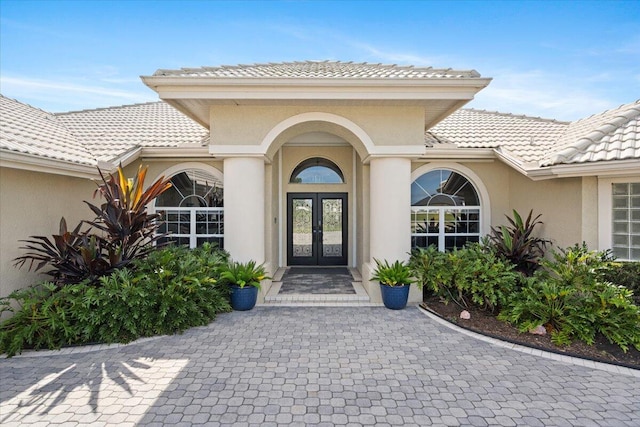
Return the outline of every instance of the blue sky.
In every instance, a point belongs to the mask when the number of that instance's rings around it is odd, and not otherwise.
[[[181,2],[161,1],[28,1],[0,0],[0,91],[4,95],[52,112],[94,108],[158,100],[156,94],[141,83],[139,76],[152,74],[156,69],[306,60],[334,60],[473,69],[495,80],[467,106],[477,108],[567,120],[579,118],[640,99],[640,1],[489,2],[351,1],[185,1]]]

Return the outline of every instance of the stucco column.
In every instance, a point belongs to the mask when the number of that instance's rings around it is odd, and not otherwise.
[[[408,259],[410,244],[411,168],[411,161],[407,158],[373,158],[370,163],[370,249],[371,259],[386,259],[390,261]]]
[[[244,262],[252,260],[262,264],[265,260],[265,172],[264,159],[260,157],[233,157],[224,159],[224,204],[225,214],[224,223],[225,227],[224,240],[224,246],[234,260]]]
[[[392,261],[399,260],[408,260],[411,247],[410,209],[411,203],[411,160],[407,158],[375,158],[370,161],[370,254],[371,258],[363,275],[369,278],[375,265],[374,259]],[[369,282],[368,292],[372,302],[382,301],[378,282]]]

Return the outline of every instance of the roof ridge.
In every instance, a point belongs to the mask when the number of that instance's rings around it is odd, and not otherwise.
[[[640,111],[640,99],[633,102],[625,104],[622,104],[615,108],[611,108],[600,112],[601,113],[594,113],[589,116],[581,118],[572,122],[573,123],[577,123],[582,122],[595,117],[604,115],[611,112],[618,110],[626,109],[633,110],[637,108],[633,106],[637,104],[638,111]]]
[[[279,62],[258,62],[251,64],[221,65],[193,67],[184,67],[177,69],[168,69],[162,68],[157,70],[152,76],[161,76],[174,75],[178,72],[194,74],[207,71],[212,72],[230,70],[244,70],[253,68],[286,66],[323,64],[338,65],[348,65],[356,67],[376,67],[388,70],[403,71],[426,72],[446,74],[453,71],[462,74],[468,74],[468,77],[475,78],[481,77],[480,73],[473,69],[436,68],[432,66],[423,66],[391,64],[363,62],[345,61],[327,59],[322,60],[285,61]],[[290,76],[267,76],[270,78],[293,78]],[[255,76],[241,76],[247,78],[255,78]],[[239,76],[233,76],[236,78],[242,78]],[[267,78],[264,75],[259,78]]]
[[[0,93],[0,97],[7,99],[31,108],[35,110],[37,110],[51,116],[55,116],[55,113],[50,112],[38,107],[37,107],[25,102],[23,102],[15,98],[8,97]]]
[[[87,109],[69,111],[65,112],[51,113],[52,115],[57,116],[61,116],[73,114],[84,113],[89,112],[111,110],[132,107],[149,105],[156,104],[168,104],[161,100],[157,101],[152,101],[141,103],[126,104],[114,106],[93,108]]]
[[[573,123],[570,121],[566,121],[548,118],[544,118],[539,116],[531,116],[523,114],[506,113],[497,111],[493,111],[481,109],[471,108],[462,108],[459,110],[465,111],[469,111],[479,113],[496,115],[509,117],[530,119],[539,121],[556,123],[561,124],[568,124]]]
[[[58,114],[47,111],[16,99],[10,98],[0,94],[0,97],[14,102],[23,106],[29,107],[31,109],[45,114],[46,118],[45,118],[66,131],[68,137],[64,137],[64,143],[73,145],[75,149],[87,155],[93,160],[98,161],[97,157],[90,149],[80,142],[78,137],[67,124],[60,120],[58,120]],[[48,146],[53,143],[50,138],[42,141]],[[44,155],[45,158],[50,156]]]
[[[591,145],[603,139],[607,135],[636,118],[640,116],[640,100],[629,104],[623,104],[616,109],[611,109],[588,117],[591,118],[602,116],[612,112],[620,111],[612,117],[572,143],[560,148],[556,151],[541,159],[540,164],[542,166],[553,164],[561,163],[577,153],[582,153]],[[579,120],[573,123],[581,121]]]

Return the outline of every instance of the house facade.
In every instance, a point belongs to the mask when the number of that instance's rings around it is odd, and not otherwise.
[[[640,102],[635,102],[572,123],[461,108],[491,82],[474,71],[344,62],[305,62],[162,70],[141,80],[159,94],[160,102],[52,115],[3,96],[0,144],[1,294],[34,282],[35,275],[13,268],[11,260],[20,254],[18,241],[32,235],[51,235],[63,215],[71,224],[91,214],[82,201],[92,197],[97,166],[110,172],[120,163],[131,176],[140,164],[149,165],[148,179],[171,176],[174,186],[150,207],[164,216],[163,229],[180,243],[194,246],[210,240],[222,244],[235,260],[264,262],[271,274],[280,267],[302,265],[343,265],[359,269],[371,301],[381,301],[378,286],[369,280],[375,259],[407,259],[412,247],[434,244],[444,251],[481,238],[515,209],[526,214],[531,209],[541,214],[544,225],[537,231],[560,248],[584,241],[592,248],[612,249],[619,259],[640,260]],[[421,298],[416,289],[410,298]]]

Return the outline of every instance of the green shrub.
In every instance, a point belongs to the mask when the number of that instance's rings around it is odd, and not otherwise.
[[[171,247],[153,252],[144,260],[138,260],[127,268],[120,269],[99,279],[99,286],[89,286],[85,283],[68,285],[61,288],[49,283],[17,291],[0,301],[3,311],[12,311],[14,316],[0,323],[0,353],[7,353],[10,357],[26,348],[58,348],[65,345],[81,344],[93,342],[112,343],[116,342],[125,343],[141,337],[180,332],[194,326],[207,325],[218,313],[230,311],[228,289],[218,281],[221,268],[227,263],[228,255],[224,252],[206,244],[200,248],[192,250],[182,247]]]
[[[517,325],[521,331],[526,331],[538,326],[543,325],[550,329],[553,342],[559,345],[566,345],[577,339],[592,345],[598,332],[603,335],[611,342],[619,345],[625,352],[630,345],[640,349],[640,310],[632,301],[630,291],[623,287],[616,286],[603,280],[603,275],[609,268],[612,263],[610,255],[606,252],[587,251],[585,245],[577,246],[553,253],[553,260],[542,261],[543,268],[527,281],[521,291],[513,295],[509,302],[498,318]]]
[[[640,305],[640,262],[616,262],[604,271],[603,274],[605,280],[620,286],[623,286],[633,292],[633,298],[636,305]]]
[[[412,272],[420,287],[427,287],[436,295],[448,302],[453,302],[464,308],[468,308],[472,305],[493,312],[507,302],[508,298],[515,288],[518,276],[513,270],[514,266],[502,260],[493,253],[477,243],[461,249],[446,253],[438,252],[434,246],[424,249],[420,248],[413,251],[409,262]]]
[[[50,282],[46,282],[39,285],[18,290],[13,292],[7,297],[2,299],[0,313],[14,313],[0,324],[0,353],[7,353],[10,357],[26,348],[41,349],[39,348],[57,349],[63,346],[84,342],[82,326],[75,322],[74,315],[80,301],[81,293],[85,286],[81,285],[73,285],[60,289]]]

